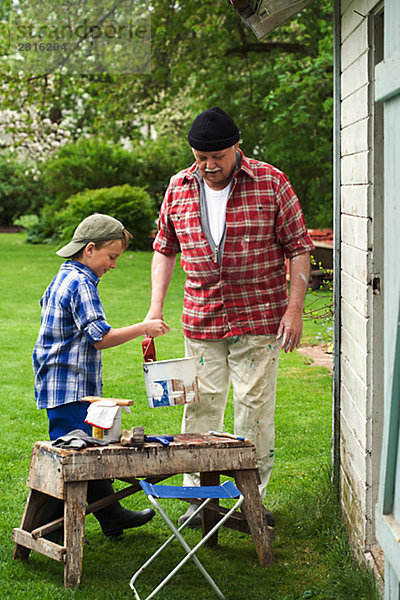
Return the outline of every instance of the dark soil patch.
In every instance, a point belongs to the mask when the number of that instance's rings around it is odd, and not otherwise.
[[[10,226],[1,226],[0,224],[0,233],[17,233],[26,229],[22,226],[8,225]]]

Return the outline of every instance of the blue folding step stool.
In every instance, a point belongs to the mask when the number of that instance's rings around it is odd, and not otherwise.
[[[231,481],[227,481],[220,485],[212,486],[189,487],[156,485],[143,481],[139,482],[151,503],[171,530],[173,534],[133,575],[130,582],[130,587],[134,591],[136,600],[141,600],[134,584],[137,578],[159,555],[174,539],[178,539],[187,554],[178,564],[144,600],[151,600],[161,589],[191,557],[201,572],[217,594],[219,598],[226,600],[223,594],[195,554],[200,547],[206,542],[243,502],[244,497]],[[235,504],[214,526],[200,541],[192,550],[180,533],[191,521],[211,500],[216,498],[221,499],[228,499],[239,498]],[[187,520],[177,529],[156,499],[182,499],[195,498],[204,500]]]

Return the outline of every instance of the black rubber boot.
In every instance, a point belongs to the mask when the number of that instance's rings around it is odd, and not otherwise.
[[[273,527],[275,526],[276,520],[275,516],[270,512],[263,506],[265,520],[266,520],[268,526]]]
[[[126,509],[117,501],[116,502],[104,508],[93,513],[99,522],[105,536],[114,537],[121,535],[124,529],[127,529],[141,526],[151,520],[155,514],[154,510],[148,509],[139,512]],[[96,480],[88,482],[88,487],[87,498],[89,504],[107,496],[111,495],[114,491],[110,480]]]

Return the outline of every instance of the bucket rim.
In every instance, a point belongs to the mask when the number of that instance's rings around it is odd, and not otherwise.
[[[194,357],[183,357],[181,358],[174,359],[170,359],[155,361],[147,362],[143,362],[142,365],[148,367],[152,365],[170,363],[174,363],[184,361],[190,361],[194,360],[195,362],[196,358]]]

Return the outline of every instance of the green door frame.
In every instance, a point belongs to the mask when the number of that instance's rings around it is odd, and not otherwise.
[[[400,270],[399,266],[400,248],[400,204],[399,200],[400,178],[400,36],[400,3],[396,0],[385,0],[384,13],[384,60],[375,67],[375,100],[384,103],[384,229],[385,233],[384,248],[384,418],[379,498],[376,513],[376,535],[385,555],[385,600],[400,600],[400,594],[400,445],[399,441],[400,431]]]

